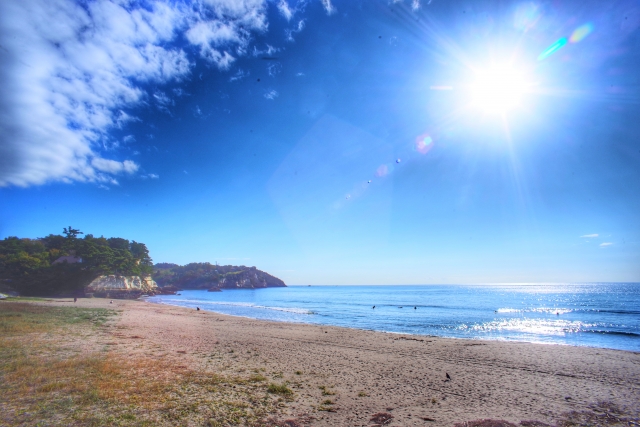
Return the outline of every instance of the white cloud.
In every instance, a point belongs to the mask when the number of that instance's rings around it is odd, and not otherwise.
[[[264,50],[260,49],[259,49],[255,46],[254,45],[251,54],[252,56],[257,57],[262,55],[271,56],[280,51],[280,48],[277,48],[272,46],[268,44],[266,44],[266,48]]]
[[[230,77],[229,81],[232,82],[236,81],[241,80],[246,77],[250,75],[250,72],[248,71],[245,72],[243,69],[238,69],[238,71],[231,77]]]
[[[101,158],[93,158],[90,165],[99,171],[104,172],[110,174],[115,174],[126,173],[131,174],[137,171],[139,167],[136,163],[130,160],[126,160],[122,162]]]
[[[286,0],[281,0],[278,4],[278,8],[283,17],[288,21],[292,18],[293,14]]]
[[[271,62],[267,67],[267,72],[270,77],[274,77],[279,74],[280,74],[282,70],[282,66],[280,62]]]
[[[141,178],[144,179],[159,179],[159,175],[151,173],[146,175],[141,175]]]
[[[287,41],[293,42],[294,40],[293,35],[300,32],[304,29],[305,25],[305,21],[302,19],[297,22],[297,23],[293,28],[285,30],[286,37]]]
[[[189,3],[166,0],[96,0],[85,2],[69,0],[21,0],[17,1],[0,1],[0,156],[0,186],[31,186],[53,181],[68,182],[79,181],[117,184],[111,175],[136,172],[139,166],[131,160],[120,162],[103,158],[101,151],[106,148],[110,130],[140,120],[124,111],[143,103],[148,97],[145,84],[156,86],[186,78],[193,65],[182,48],[172,43],[180,33],[199,49],[201,57],[224,69],[228,68],[249,43],[251,31],[266,31],[266,0],[195,0]],[[166,108],[174,102],[160,89],[152,95],[159,107]],[[110,142],[110,149],[118,148],[116,142]]]
[[[420,8],[420,0],[412,0],[412,10],[416,11],[417,10]]]
[[[334,13],[335,11],[335,9],[332,4],[331,0],[321,0],[322,3],[328,15],[330,15]]]
[[[273,90],[268,90],[268,91],[264,93],[264,97],[269,100],[273,100],[279,96],[279,94],[277,91]]]
[[[153,94],[153,96],[159,105],[164,106],[173,105],[174,101],[170,98],[163,92],[162,91],[158,91]]]
[[[598,234],[589,234],[580,236],[582,238],[596,238],[600,235]]]
[[[235,44],[237,52],[244,52],[250,38],[250,31],[263,31],[267,30],[266,13],[266,0],[201,0],[200,7],[195,15],[189,18],[190,24],[185,36],[189,42],[199,47],[201,57],[215,64],[221,69],[228,69],[236,58],[224,48]],[[208,15],[213,15],[215,19],[207,19]]]
[[[599,245],[601,247],[607,247],[612,245],[615,243],[609,242],[604,242]]]

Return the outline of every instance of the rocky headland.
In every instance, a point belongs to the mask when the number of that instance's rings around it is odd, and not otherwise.
[[[193,263],[182,266],[175,264],[162,263],[154,265],[153,278],[164,293],[170,290],[174,292],[183,289],[198,289],[214,291],[225,289],[250,289],[287,286],[282,280],[254,267],[238,266],[227,265],[223,266],[206,263]]]

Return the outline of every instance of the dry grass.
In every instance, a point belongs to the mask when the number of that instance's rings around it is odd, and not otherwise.
[[[51,425],[128,426],[199,425],[219,426],[236,425],[263,425],[269,414],[276,414],[279,397],[270,394],[262,378],[230,377],[195,371],[166,361],[142,357],[131,358],[111,352],[103,352],[97,348],[79,353],[67,350],[62,344],[84,333],[103,333],[104,324],[117,313],[106,310],[67,308],[53,308],[24,303],[2,302],[0,308],[0,425],[15,426]],[[276,392],[282,395],[285,389],[291,392],[285,385]]]
[[[336,393],[330,390],[328,390],[326,386],[322,385],[323,386],[319,386],[319,388],[322,392],[323,397],[324,396],[328,396],[335,395]]]
[[[267,390],[269,393],[278,394],[286,396],[290,396],[293,395],[293,391],[289,388],[287,384],[280,384],[270,383],[268,386]]]

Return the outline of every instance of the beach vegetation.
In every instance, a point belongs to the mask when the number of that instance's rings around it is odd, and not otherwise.
[[[71,307],[51,307],[22,302],[4,301],[0,304],[0,393],[3,397],[3,425],[37,425],[41,424],[111,426],[217,425],[258,425],[270,415],[277,413],[280,404],[277,399],[270,398],[265,381],[251,381],[241,376],[227,376],[188,368],[163,359],[140,355],[134,357],[114,351],[115,345],[105,352],[99,350],[106,339],[112,340],[110,321],[118,315],[117,311]],[[289,398],[292,393],[285,384],[270,388]]]
[[[324,396],[328,396],[335,395],[336,393],[328,389],[327,386],[321,385],[323,386],[319,386],[319,388],[322,392],[323,397]]]
[[[287,383],[282,384],[270,383],[268,386],[267,391],[270,393],[282,395],[287,396],[293,395],[293,391],[289,388]]]
[[[267,380],[267,378],[260,374],[257,374],[257,373],[250,376],[249,379],[250,382],[262,382]]]

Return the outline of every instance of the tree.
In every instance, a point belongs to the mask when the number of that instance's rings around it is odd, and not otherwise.
[[[81,230],[75,229],[74,229],[70,226],[67,228],[63,228],[63,232],[67,238],[68,239],[75,239],[80,234],[85,234],[79,231]]]

